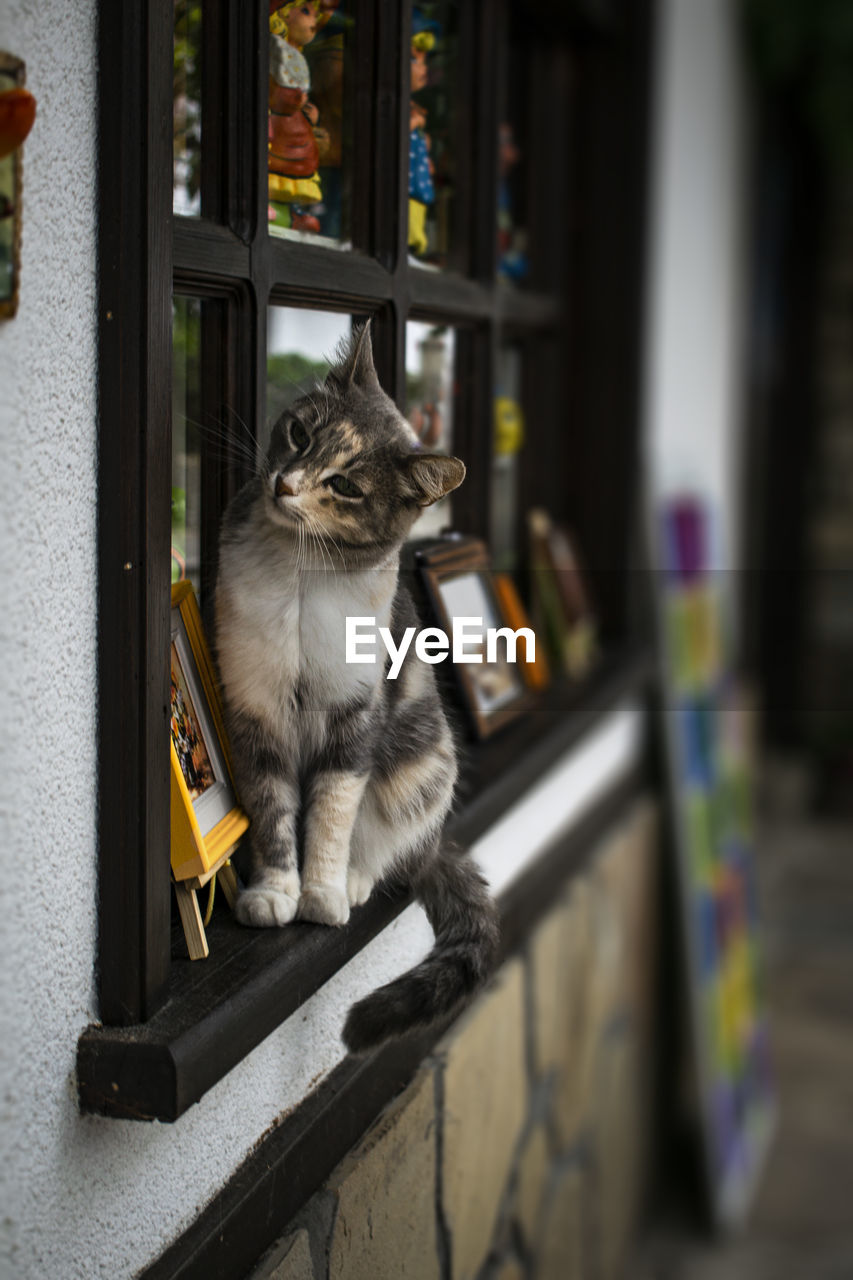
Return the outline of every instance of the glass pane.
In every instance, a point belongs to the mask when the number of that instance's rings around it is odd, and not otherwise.
[[[522,360],[520,347],[503,343],[498,354],[494,409],[494,446],[493,450],[490,541],[494,568],[498,570],[511,572],[518,568],[519,558],[518,466],[524,435],[523,413],[521,404],[522,384]]]
[[[346,109],[348,52],[352,40],[353,18],[346,13],[355,0],[306,0],[300,3],[284,3],[270,12],[270,65],[268,135],[269,169],[269,220],[272,233],[299,238],[307,234],[343,244],[349,240],[351,125]]]
[[[529,177],[525,142],[528,136],[527,106],[528,100],[528,51],[526,46],[515,41],[511,29],[504,41],[500,90],[498,138],[497,267],[500,278],[519,284],[528,275],[528,248],[526,199]]]
[[[452,453],[455,379],[455,332],[451,327],[409,320],[406,327],[406,414],[424,448],[431,452]],[[412,537],[431,536],[452,523],[452,498],[447,497],[425,510],[413,528]]]
[[[350,336],[352,322],[351,315],[273,305],[268,310],[267,408],[267,429],[264,444],[265,449],[272,428],[285,409],[299,397],[312,390],[325,379],[338,344]]]
[[[412,23],[409,170],[409,251],[420,261],[439,266],[452,265],[463,269],[466,264],[454,259],[457,237],[454,226],[454,191],[458,138],[454,131],[454,99],[458,83],[458,41],[455,4],[441,2],[413,5]]]
[[[201,142],[201,37],[202,5],[192,0],[174,0],[173,88],[173,209],[176,214],[191,216],[200,214]]]
[[[171,578],[173,582],[186,578],[192,580],[198,594],[200,590],[201,538],[201,440],[200,436],[201,402],[200,356],[201,352],[201,302],[198,298],[174,297],[173,303],[172,460],[171,521]]]
[[[524,154],[518,140],[520,135],[518,127],[508,118],[500,123],[498,140],[499,174],[497,217],[497,253],[498,273],[501,278],[520,285],[528,276],[528,260],[526,219],[524,204],[525,182]]]

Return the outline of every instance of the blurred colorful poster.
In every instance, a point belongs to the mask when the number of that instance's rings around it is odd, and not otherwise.
[[[774,1108],[760,962],[760,940],[756,906],[751,798],[753,765],[748,727],[749,705],[733,677],[725,640],[726,575],[712,572],[709,561],[710,516],[701,497],[687,496],[669,501],[662,514],[663,567],[661,601],[663,616],[667,740],[677,824],[678,861],[702,1135],[712,1216],[719,1225],[735,1224],[745,1215],[760,1172],[771,1133]]]

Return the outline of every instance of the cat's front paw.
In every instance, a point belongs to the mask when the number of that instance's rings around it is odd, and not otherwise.
[[[241,893],[236,904],[235,913],[239,923],[251,927],[280,927],[292,921],[296,915],[298,903],[296,898],[284,892],[270,888],[248,888]]]
[[[371,877],[357,870],[352,869],[348,870],[347,886],[347,894],[350,906],[361,905],[367,901],[373,889],[374,881]]]
[[[334,886],[315,884],[315,885],[303,887],[298,906],[299,919],[332,926],[342,925],[348,922],[350,911],[346,893]]]

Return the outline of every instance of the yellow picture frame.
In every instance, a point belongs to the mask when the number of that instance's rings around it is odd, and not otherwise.
[[[171,757],[171,866],[175,881],[206,879],[228,857],[249,826],[249,819],[238,803],[217,680],[192,583],[185,580],[172,585],[170,745]]]

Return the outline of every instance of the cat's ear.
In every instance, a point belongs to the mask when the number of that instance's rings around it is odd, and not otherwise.
[[[408,460],[408,473],[419,505],[424,507],[431,505],[460,485],[465,477],[466,471],[465,465],[458,458],[441,455],[414,453]]]
[[[358,386],[366,390],[379,389],[379,384],[373,360],[371,333],[371,323],[368,319],[364,324],[353,328],[351,338],[339,348],[337,361],[330,370],[326,380],[333,389],[344,390],[352,386]]]

